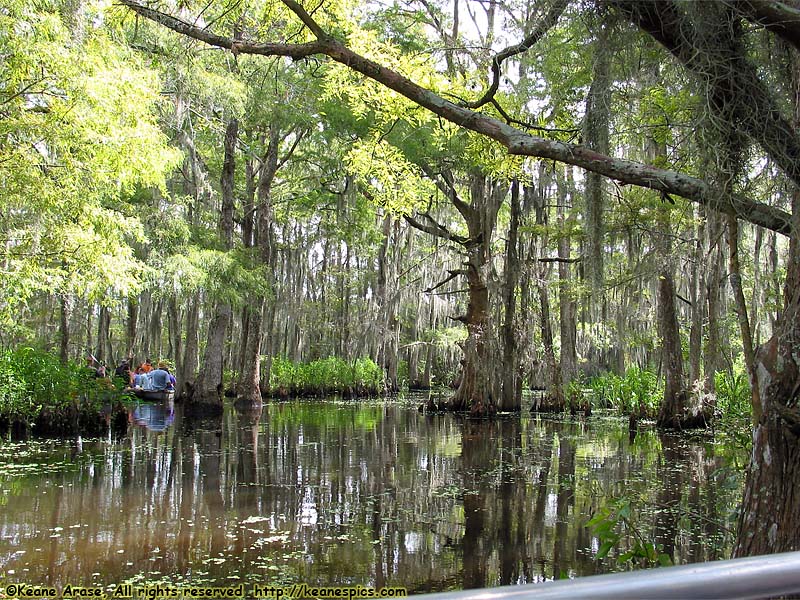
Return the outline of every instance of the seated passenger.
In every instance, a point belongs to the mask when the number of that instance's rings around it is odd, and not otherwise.
[[[150,372],[142,372],[142,389],[148,391],[153,389],[152,371]]]
[[[116,369],[115,368],[114,376],[122,379],[126,385],[129,385],[131,378],[131,370],[129,361],[127,359],[123,359],[120,363]]]
[[[174,389],[174,379],[168,371],[166,362],[160,361],[157,368],[149,373],[152,383],[152,389],[157,391],[170,390]]]
[[[143,389],[148,378],[140,367],[133,376],[133,383],[132,387],[136,388]]]

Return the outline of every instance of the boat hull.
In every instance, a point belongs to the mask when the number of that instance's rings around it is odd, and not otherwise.
[[[174,400],[175,394],[175,390],[153,390],[133,389],[132,392],[139,398],[143,400],[156,401],[170,401]]]

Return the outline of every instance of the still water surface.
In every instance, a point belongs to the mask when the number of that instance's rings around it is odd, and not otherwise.
[[[582,576],[621,568],[612,558],[595,559],[599,543],[585,522],[622,495],[631,500],[631,531],[618,526],[623,550],[636,534],[657,543],[680,564],[728,557],[736,508],[741,496],[741,469],[746,457],[710,434],[690,436],[642,431],[631,441],[626,422],[614,417],[528,417],[475,422],[451,415],[425,416],[406,404],[391,403],[299,402],[266,404],[261,412],[244,414],[228,408],[222,421],[190,424],[182,419],[180,406],[143,405],[132,415],[127,436],[117,440],[47,441],[0,445],[0,580],[41,585],[112,586],[120,582],[213,585],[256,583],[330,585],[406,586],[410,593],[539,581],[561,576]]]

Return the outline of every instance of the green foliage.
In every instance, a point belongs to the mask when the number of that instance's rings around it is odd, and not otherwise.
[[[599,547],[596,555],[596,559],[603,559],[608,557],[622,566],[648,567],[653,566],[669,566],[673,563],[670,556],[662,552],[659,546],[644,537],[640,529],[636,524],[635,511],[631,498],[624,495],[618,498],[613,498],[609,504],[601,508],[586,524],[599,541]],[[622,544],[628,549],[619,552]],[[615,555],[610,553],[615,550]]]
[[[106,379],[97,381],[91,371],[75,363],[62,364],[54,354],[30,348],[21,348],[0,353],[0,417],[8,421],[19,421],[31,424],[45,408],[58,410],[79,405],[86,402],[94,403],[100,398],[103,386],[108,383]]]
[[[165,190],[164,175],[180,158],[158,126],[157,107],[164,105],[157,76],[123,48],[110,40],[94,5],[82,17],[56,2],[12,1],[5,3],[0,18],[0,100],[2,111],[0,122],[0,176],[4,191],[0,198],[0,238],[3,242],[4,285],[0,285],[0,331],[14,329],[14,317],[37,293],[75,294],[108,303],[136,291],[141,267],[136,261],[129,241],[143,237],[137,216],[125,210],[124,202],[139,186]]]
[[[721,371],[715,373],[714,378],[716,393],[716,410],[720,417],[749,418],[752,413],[752,397],[750,385],[742,358],[735,363],[732,371]]]
[[[600,402],[600,407],[612,407],[626,414],[643,409],[650,415],[657,410],[663,398],[663,388],[654,372],[636,367],[630,367],[622,377],[612,373],[607,373],[595,377],[590,380],[588,385],[592,390],[594,402]]]
[[[343,393],[361,395],[380,393],[384,386],[383,372],[377,364],[369,358],[361,358],[349,363],[341,358],[330,357],[313,361],[309,363],[296,363],[282,357],[273,358],[269,377],[270,389],[275,393],[282,396],[293,395],[321,395],[335,393]]]

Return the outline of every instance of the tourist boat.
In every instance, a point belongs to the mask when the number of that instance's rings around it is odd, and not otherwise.
[[[141,388],[132,388],[130,391],[142,400],[155,401],[173,401],[175,396],[175,390],[145,390]]]

